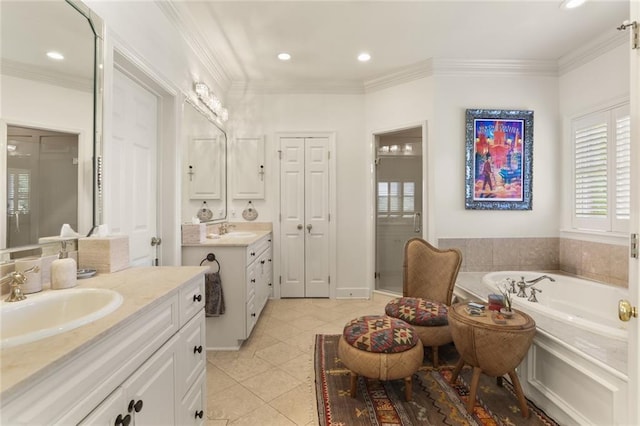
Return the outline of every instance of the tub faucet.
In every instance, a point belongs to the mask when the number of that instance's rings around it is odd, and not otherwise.
[[[535,279],[528,281],[526,281],[526,283],[531,285],[535,284],[540,281],[544,279],[548,279],[552,282],[553,282],[557,281],[553,278],[547,275],[543,275]],[[524,281],[524,277],[522,277],[523,279]]]

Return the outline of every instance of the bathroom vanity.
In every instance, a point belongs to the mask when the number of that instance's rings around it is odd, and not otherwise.
[[[206,412],[206,352],[204,348],[204,267],[149,267],[128,269],[79,281],[79,287],[115,290],[122,295],[123,303],[114,312],[83,326],[48,338],[2,350],[1,416],[0,423],[13,425],[54,424],[204,425]]]
[[[198,265],[212,252],[219,264],[225,304],[225,314],[206,318],[206,348],[216,350],[235,350],[249,337],[268,299],[272,294],[273,284],[272,275],[272,235],[270,230],[252,230],[247,232],[241,231],[231,232],[216,239],[207,239],[205,243],[195,244],[182,244],[182,265]],[[210,266],[211,271],[217,271],[218,264],[206,261],[202,265]]]

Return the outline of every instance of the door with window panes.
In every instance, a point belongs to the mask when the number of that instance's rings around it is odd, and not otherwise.
[[[409,238],[422,237],[422,159],[421,148],[422,144],[421,127],[379,136],[377,145],[376,170],[376,267],[375,274],[376,290],[402,293],[402,270],[404,245]]]

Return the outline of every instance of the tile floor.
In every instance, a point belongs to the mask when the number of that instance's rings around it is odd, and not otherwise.
[[[239,351],[208,351],[207,356],[207,426],[246,425],[257,426],[314,425],[318,424],[314,389],[313,364],[314,339],[316,334],[340,334],[346,322],[357,316],[384,313],[384,307],[391,297],[375,293],[371,300],[292,299],[270,300],[265,307],[249,339],[244,343]]]

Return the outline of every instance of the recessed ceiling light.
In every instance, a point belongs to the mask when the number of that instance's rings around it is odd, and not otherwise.
[[[563,0],[561,4],[561,8],[566,9],[573,9],[583,5],[586,1],[587,0]]]
[[[361,53],[357,56],[358,60],[362,62],[366,62],[370,60],[371,59],[371,55],[365,52]]]
[[[285,52],[281,53],[280,53],[276,56],[282,61],[287,61],[291,59],[291,55]]]
[[[63,60],[64,58],[64,57],[61,53],[53,51],[51,51],[46,53],[47,57],[51,58],[49,59],[59,60]]]

